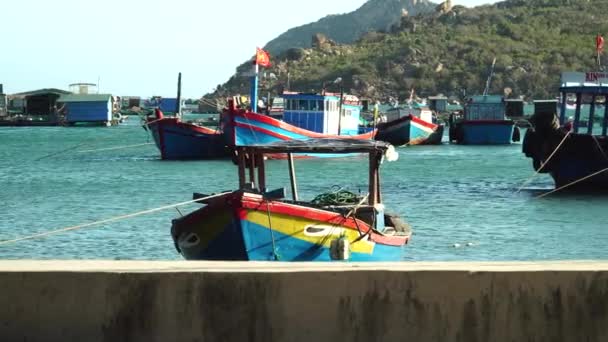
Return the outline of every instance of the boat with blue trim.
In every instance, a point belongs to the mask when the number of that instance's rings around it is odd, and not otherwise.
[[[324,261],[339,260],[364,261],[397,261],[403,259],[403,248],[411,238],[411,228],[395,215],[387,214],[381,201],[379,168],[383,160],[396,160],[398,155],[390,144],[381,141],[348,139],[311,139],[307,140],[283,140],[270,143],[236,147],[239,184],[239,190],[213,196],[194,194],[194,199],[203,198],[202,202],[205,206],[185,216],[172,220],[171,234],[177,250],[186,260]],[[293,156],[297,154],[307,154],[314,153],[340,154],[364,153],[369,157],[369,192],[361,196],[350,193],[349,201],[332,199],[336,194],[345,192],[335,191],[311,201],[304,201],[299,198]],[[270,191],[266,186],[266,156],[287,153],[292,199],[285,199],[285,187]]]
[[[357,97],[350,95],[339,95],[331,93],[315,94],[293,93],[283,93],[284,105],[283,119],[279,120],[267,115],[256,113],[250,110],[236,107],[237,101],[233,99],[229,100],[229,105],[222,115],[223,131],[226,135],[226,139],[231,147],[246,146],[293,140],[302,140],[323,138],[372,140],[375,134],[375,130],[362,134],[358,134],[361,108],[360,102]],[[310,152],[296,155],[298,158],[311,157],[341,157],[345,154],[318,154]]]
[[[468,145],[495,145],[508,144],[519,141],[519,130],[514,121],[506,117],[505,108],[505,102],[502,96],[498,95],[480,95],[470,97],[465,103],[464,108],[464,112],[459,112],[451,113],[449,117],[449,138],[451,142]]]
[[[437,123],[436,119],[431,110],[425,107],[413,108],[395,108],[390,110],[385,114],[388,121],[377,124],[377,132],[375,139],[387,142],[395,146],[410,145],[437,145],[442,143],[444,129],[443,125]]]
[[[175,106],[175,112],[174,116],[170,117],[164,115],[162,109],[162,98],[155,98],[154,116],[146,118],[143,124],[143,128],[150,131],[163,160],[215,159],[229,157],[230,153],[226,143],[225,136],[220,130],[214,129],[191,123],[181,121],[181,73],[179,73],[178,80],[178,95],[176,100],[169,102]],[[167,107],[168,100],[165,105],[164,109],[171,109],[171,107]]]
[[[608,191],[608,108],[605,104],[608,97],[608,72],[564,72],[561,76],[561,84],[559,89],[561,97],[559,115],[554,110],[538,111],[531,117],[530,121],[533,127],[528,130],[523,140],[523,151],[525,155],[533,160],[533,166],[536,172],[550,174],[554,181],[556,189],[603,191]],[[568,102],[569,98],[575,98],[574,116],[571,120],[567,114],[568,108]],[[583,112],[583,106],[589,109]]]

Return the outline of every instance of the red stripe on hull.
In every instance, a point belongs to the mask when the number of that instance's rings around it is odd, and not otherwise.
[[[420,125],[434,130],[437,129],[438,125],[436,124],[425,121],[415,116],[412,116],[411,114],[411,119],[414,123],[415,122]]]
[[[310,138],[344,138],[346,137],[354,139],[362,139],[364,140],[373,138],[376,132],[377,131],[371,131],[367,133],[363,134],[350,136],[338,135],[331,135],[319,133],[303,129],[275,119],[268,116],[251,112],[241,113],[232,113],[233,116],[238,116],[251,121],[256,121],[282,129],[298,134],[306,136]]]

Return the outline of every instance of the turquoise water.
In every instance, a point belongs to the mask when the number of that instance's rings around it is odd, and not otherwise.
[[[556,259],[608,259],[607,196],[555,195],[540,199],[534,198],[553,186],[549,176],[541,174],[520,193],[515,191],[532,173],[531,162],[522,155],[520,145],[489,147],[444,145],[440,146],[419,146],[399,149],[400,160],[382,165],[382,182],[384,201],[388,208],[403,215],[414,229],[413,240],[403,251],[403,260],[533,260]],[[235,189],[237,171],[230,161],[165,162],[159,160],[159,154],[153,144],[114,150],[98,150],[106,148],[152,143],[147,134],[132,118],[126,125],[108,128],[62,127],[0,128],[0,240],[76,225],[189,200],[193,191],[207,193]],[[171,219],[181,215],[173,209],[43,238],[0,246],[0,258],[153,259],[181,259],[174,249],[169,232]],[[352,191],[366,191],[367,166],[365,158],[296,161],[301,196],[308,199],[338,184]],[[270,161],[270,187],[289,186],[285,161]],[[188,212],[197,206],[185,206],[180,211]]]

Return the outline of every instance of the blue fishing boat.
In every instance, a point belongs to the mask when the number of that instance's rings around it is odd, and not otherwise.
[[[449,115],[449,138],[451,142],[468,145],[493,145],[510,144],[519,141],[520,137],[520,133],[519,128],[515,126],[515,122],[506,116],[506,104],[503,96],[497,95],[488,95],[496,61],[494,57],[491,67],[489,75],[482,95],[473,96],[467,99],[464,104],[464,112],[456,112]]]
[[[370,140],[340,139],[311,139],[307,140],[284,140],[271,143],[236,147],[239,185],[239,190],[210,196],[194,193],[194,199],[200,199],[205,206],[185,216],[173,220],[171,234],[177,250],[186,260],[317,261],[348,260],[355,261],[402,261],[405,246],[411,238],[411,228],[397,216],[388,214],[381,203],[379,170],[382,160],[394,160],[399,156],[388,143]],[[321,195],[310,201],[301,200],[298,195],[293,155],[312,153],[344,154],[363,153],[369,156],[369,192],[364,195],[358,195],[342,190]],[[287,154],[292,195],[290,199],[285,198],[285,188],[268,191],[266,176],[266,156],[278,154]]]
[[[223,114],[223,131],[230,146],[237,147],[271,143],[282,141],[316,139],[314,138],[357,139],[370,140],[375,136],[375,130],[362,134],[358,134],[361,105],[355,96],[330,94],[330,93],[321,94],[283,93],[285,106],[282,120],[278,120],[268,115],[260,114],[247,109],[236,108],[237,101],[233,99],[229,101],[229,107]],[[306,152],[295,156],[299,158],[316,157],[341,157],[345,154],[319,154]],[[284,154],[274,156],[280,159]]]
[[[450,141],[461,144],[472,145],[491,145],[510,144],[514,141],[519,141],[519,131],[513,120],[507,119],[505,112],[505,103],[503,97],[499,95],[480,95],[470,97],[466,102],[464,106],[464,113],[460,112],[450,114],[449,119],[450,130],[449,131]]]
[[[213,159],[222,158],[230,156],[230,152],[227,146],[223,132],[192,123],[183,122],[181,119],[181,72],[178,78],[178,94],[177,99],[163,102],[161,98],[155,98],[154,117],[146,117],[143,127],[150,131],[163,160]],[[174,106],[175,113],[173,117],[166,117],[161,108],[170,109]]]
[[[603,191],[608,191],[608,108],[605,104],[608,97],[608,73],[602,72],[566,72],[561,74],[561,85],[559,89],[561,98],[559,116],[553,110],[537,111],[530,120],[533,128],[528,129],[523,141],[523,151],[525,155],[533,160],[533,168],[540,173],[550,173],[555,183],[555,187],[559,189]],[[570,120],[567,114],[568,98],[575,98],[574,117]],[[585,114],[582,109],[584,105],[590,109]]]

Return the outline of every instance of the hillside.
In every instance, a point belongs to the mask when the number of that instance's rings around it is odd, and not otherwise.
[[[603,13],[608,13],[608,0],[512,0],[470,9],[457,6],[447,12],[405,17],[387,33],[378,32],[368,33],[351,45],[337,45],[330,41],[319,40],[316,47],[308,49],[291,49],[273,58],[273,67],[265,72],[268,77],[261,79],[261,92],[279,92],[288,87],[297,91],[320,91],[324,82],[329,90],[335,91],[339,88],[330,82],[341,76],[346,91],[362,96],[382,100],[392,97],[407,98],[412,87],[420,96],[427,96],[441,93],[458,98],[462,93],[473,94],[482,93],[492,59],[497,58],[495,72],[490,89],[491,93],[510,93],[512,97],[522,95],[529,99],[556,97],[560,71],[582,71],[595,69],[595,37],[597,33],[608,33],[608,21]],[[248,80],[237,74],[210,96],[220,97],[237,93],[247,93]],[[241,71],[251,68],[249,62],[236,70]]]
[[[339,43],[352,43],[365,33],[371,31],[385,30],[398,23],[404,10],[411,15],[432,12],[436,5],[426,0],[370,0],[358,9],[350,13],[338,15],[330,15],[316,22],[293,28],[282,34],[268,43],[264,48],[275,56],[291,48],[310,48],[312,35],[319,33]]]

